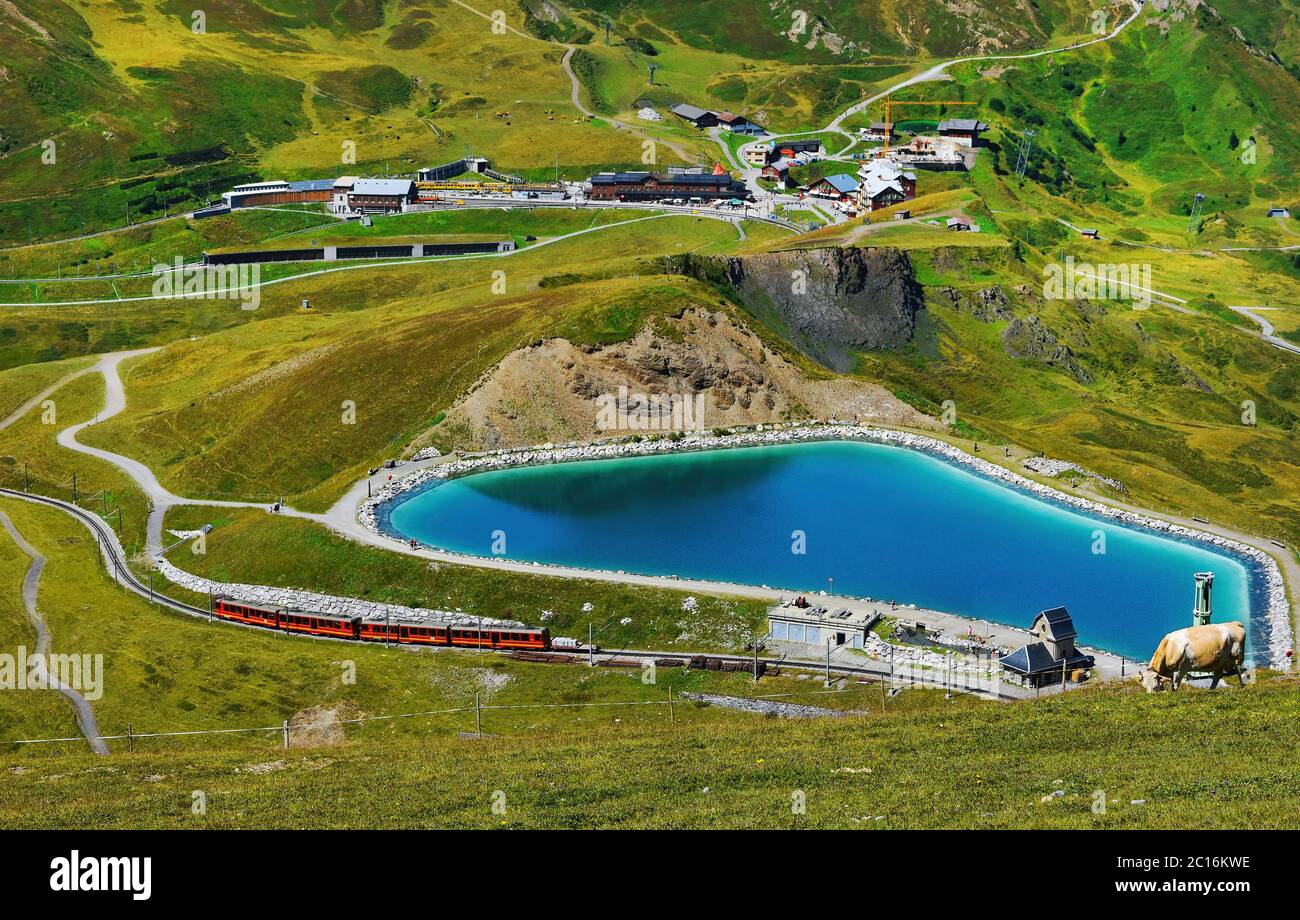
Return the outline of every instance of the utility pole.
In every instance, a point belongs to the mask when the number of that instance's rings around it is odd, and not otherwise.
[[[1186,233],[1193,235],[1196,231],[1198,221],[1201,215],[1206,196],[1202,193],[1197,192],[1194,197]]]
[[[24,493],[27,493],[29,489],[29,482],[28,463],[24,461],[24,484],[23,489]]]
[[[589,621],[589,639],[588,643],[589,657],[589,667],[594,667],[594,652],[592,643],[593,641],[593,628],[591,623]]]
[[[673,706],[673,689],[671,683],[668,688],[668,701],[670,716],[670,724],[675,725],[675,714]]]
[[[753,642],[753,682],[757,683],[759,679],[758,666],[758,661],[759,641],[756,635]]]
[[[1023,134],[1019,150],[1016,168],[1016,173],[1019,178],[1023,179],[1027,168],[1027,164],[1036,134],[1036,129],[1028,129]]]
[[[77,504],[77,475],[74,471],[72,478],[72,491],[73,495],[72,500],[74,505]]]
[[[830,657],[831,655],[831,644],[833,640],[828,637],[826,644],[826,662],[825,681],[824,686],[829,689],[831,685]]]

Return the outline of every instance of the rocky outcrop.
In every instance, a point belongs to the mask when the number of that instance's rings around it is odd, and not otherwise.
[[[685,308],[680,316],[658,318],[625,342],[580,346],[556,337],[513,351],[448,411],[445,421],[416,442],[417,447],[436,435],[447,448],[487,449],[636,432],[609,429],[600,406],[626,390],[625,407],[633,415],[648,401],[663,397],[698,399],[699,413],[695,427],[708,428],[770,423],[809,416],[867,420],[916,428],[932,428],[938,424],[879,386],[854,379],[813,379],[744,324],[741,313],[700,307]]]
[[[1055,333],[1044,324],[1037,315],[1031,315],[1023,319],[1015,317],[1003,332],[1003,342],[1006,353],[1015,358],[1033,361],[1066,371],[1077,381],[1084,384],[1092,383],[1092,377],[1078,361],[1070,347],[1061,342]]]
[[[900,349],[911,340],[919,313],[924,309],[924,294],[905,251],[879,248],[822,248],[733,257],[674,256],[663,260],[666,272],[690,276],[728,290],[739,303],[765,323],[779,331],[805,355],[840,373],[852,370],[855,351]]]
[[[1013,315],[1009,299],[1005,291],[998,285],[972,291],[963,291],[950,287],[935,288],[932,292],[937,301],[959,311],[971,314],[983,322],[989,323],[1011,319]]]

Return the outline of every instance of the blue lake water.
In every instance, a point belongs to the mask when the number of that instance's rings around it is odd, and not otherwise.
[[[1072,611],[1082,642],[1139,658],[1147,658],[1166,631],[1191,624],[1194,572],[1213,571],[1215,619],[1250,621],[1252,576],[1236,557],[1089,515],[1031,496],[919,451],[868,443],[824,442],[557,464],[476,474],[414,490],[380,513],[389,531],[445,550],[493,556],[494,531],[504,532],[507,559],[764,585],[806,592],[826,589],[832,577],[834,592],[890,600],[1025,627],[1040,609],[1064,605]],[[796,530],[805,534],[805,553],[793,552]],[[1098,529],[1105,534],[1105,554],[1093,552]]]

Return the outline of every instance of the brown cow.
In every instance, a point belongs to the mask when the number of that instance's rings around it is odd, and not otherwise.
[[[1147,669],[1142,672],[1142,682],[1148,693],[1161,689],[1166,681],[1171,682],[1173,690],[1177,690],[1183,679],[1192,671],[1212,673],[1213,677],[1211,688],[1216,687],[1221,678],[1236,674],[1241,685],[1246,685],[1242,669],[1244,658],[1246,631],[1240,621],[1189,627],[1169,633],[1162,639]]]

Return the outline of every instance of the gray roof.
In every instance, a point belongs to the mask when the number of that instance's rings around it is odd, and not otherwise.
[[[414,184],[413,180],[407,179],[357,179],[352,188],[353,194],[365,195],[400,196],[410,195]]]
[[[705,110],[690,104],[683,103],[673,107],[671,111],[675,114],[688,119],[693,120],[701,118],[702,116],[714,114],[708,110]]]
[[[289,185],[291,191],[328,191],[333,188],[335,179],[321,179],[319,180],[309,180],[290,182]]]
[[[938,127],[941,132],[946,130],[957,131],[984,131],[988,129],[988,125],[980,122],[976,119],[949,119],[940,123]]]

